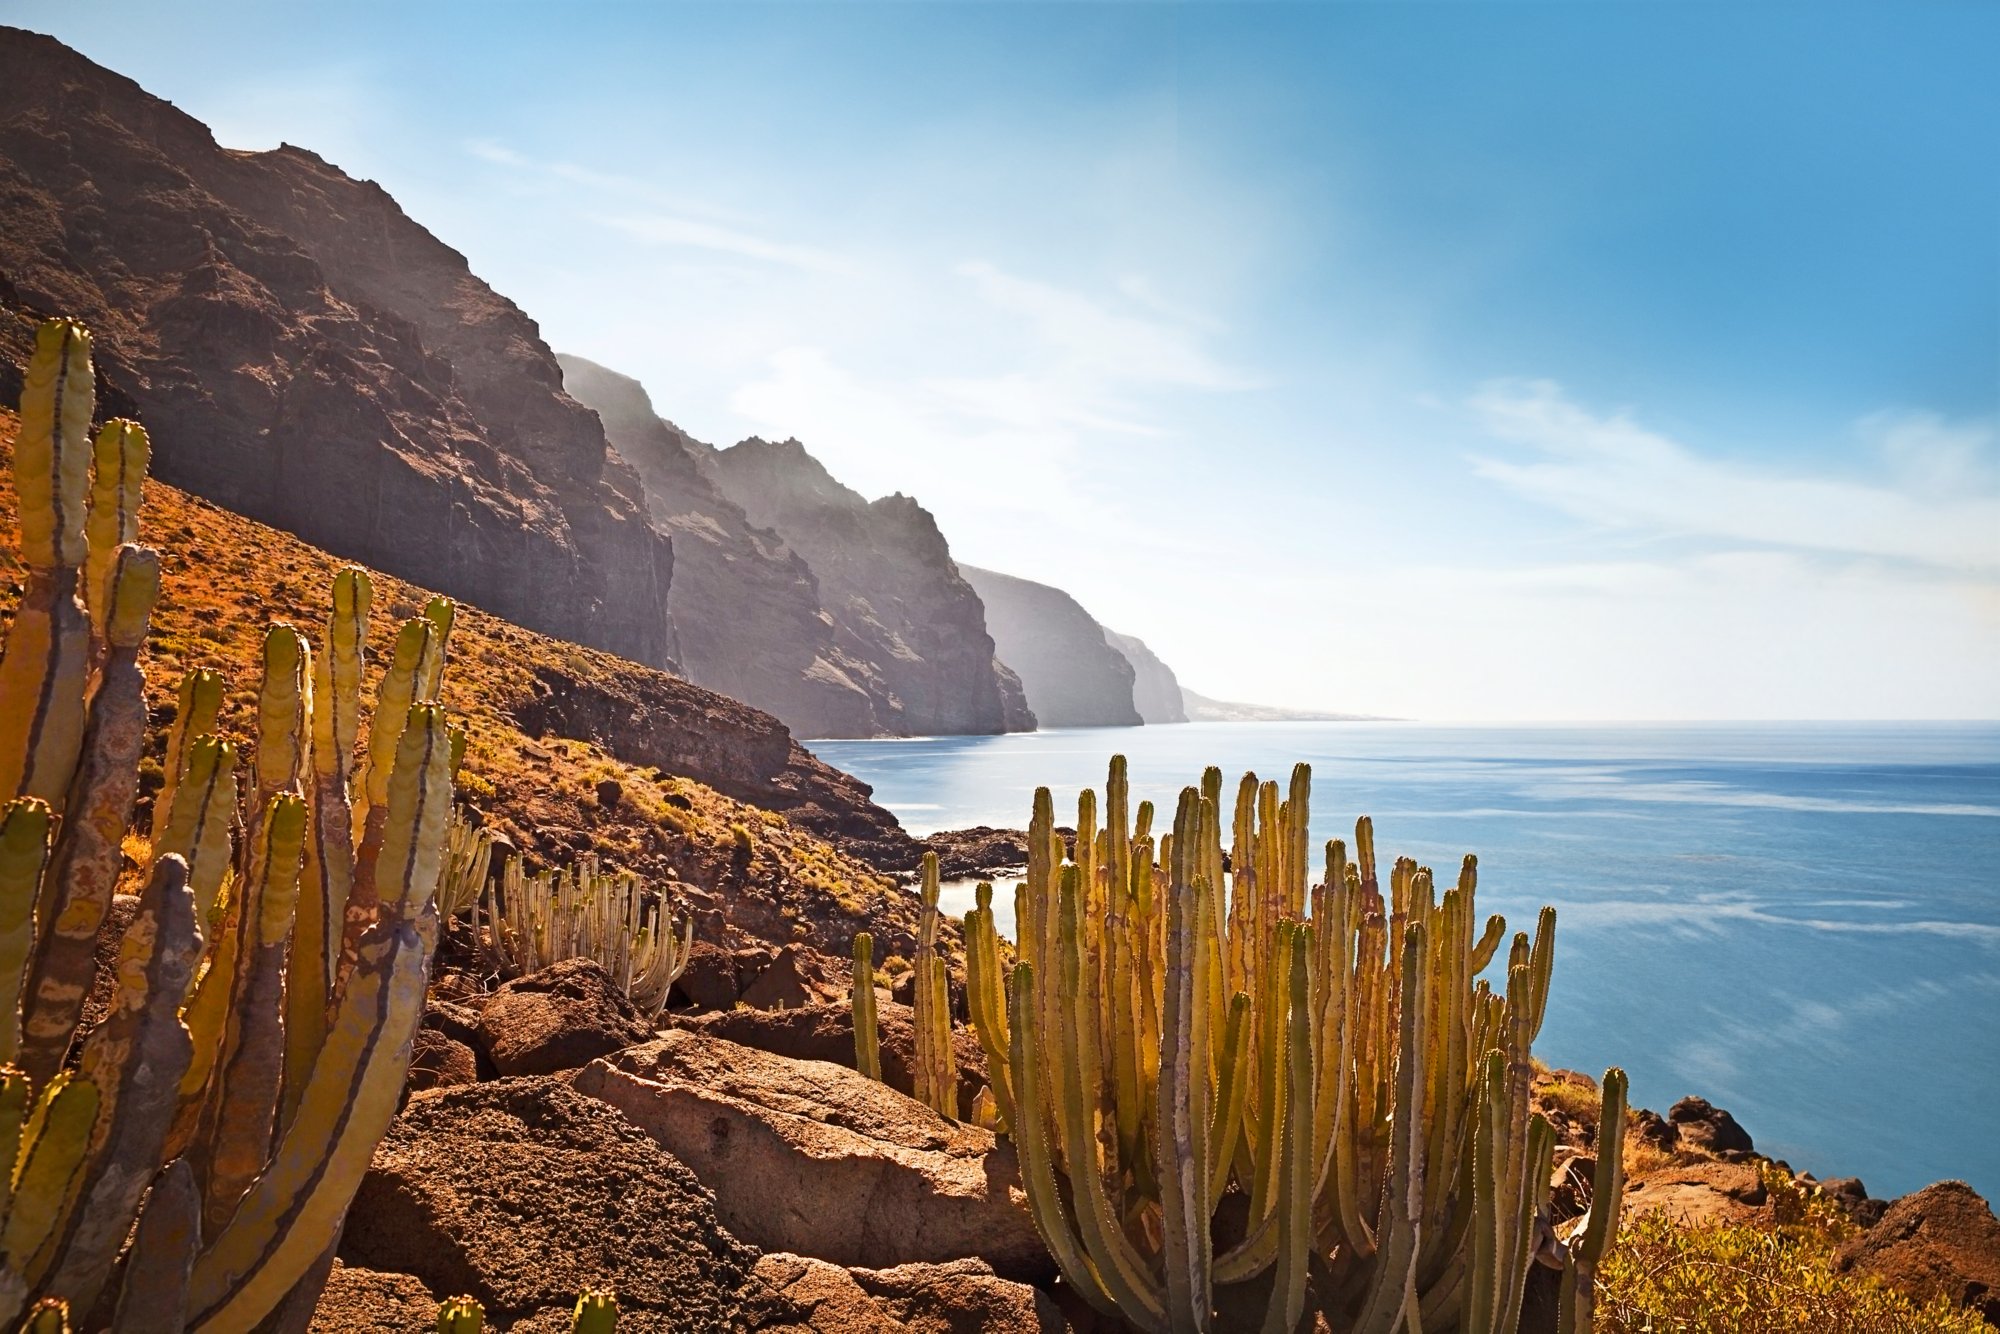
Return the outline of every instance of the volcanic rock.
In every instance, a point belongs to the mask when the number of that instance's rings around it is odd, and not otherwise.
[[[758,1327],[796,1313],[751,1273],[758,1254],[722,1228],[710,1194],[685,1167],[608,1105],[575,1093],[559,1079],[542,1076],[416,1093],[380,1143],[348,1216],[339,1253],[351,1265],[411,1274],[434,1294],[470,1294],[481,1301],[494,1328],[565,1329],[577,1294],[588,1286],[615,1285],[620,1302],[619,1331],[733,1330]]]
[[[535,1075],[577,1069],[598,1057],[651,1037],[653,1028],[595,960],[567,959],[501,986],[481,1010],[479,1034],[482,1046],[502,1076]]]
[[[829,1062],[791,1060],[685,1029],[594,1062],[574,1077],[576,1090],[617,1106],[716,1193],[717,1214],[732,1233],[768,1250],[794,1252],[846,1266],[886,1267],[980,1257],[1004,1277],[1030,1281],[1052,1277],[1052,1263],[1028,1216],[1012,1148],[983,1129],[946,1120],[887,1086]]]
[[[1838,1268],[1868,1273],[1922,1303],[1938,1296],[1979,1312],[1988,1323],[2000,1328],[2000,1224],[1989,1204],[1966,1183],[1954,1180],[1935,1183],[1891,1203],[1875,1226],[1844,1244],[1835,1257]]]

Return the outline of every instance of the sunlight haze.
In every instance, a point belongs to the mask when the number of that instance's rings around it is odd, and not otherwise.
[[[1225,699],[1424,719],[1996,718],[2000,712],[2000,87],[2000,11],[1985,7],[1464,5],[1446,27],[1427,5],[1110,5],[1074,10],[1053,26],[1032,6],[407,5],[237,14],[231,6],[9,3],[5,21],[48,32],[201,118],[232,148],[295,143],[374,181],[535,319],[549,343],[641,379],[660,414],[710,444],[794,436],[857,491],[912,494],[935,514],[959,560],[1064,587],[1110,628],[1145,639],[1191,689]]]

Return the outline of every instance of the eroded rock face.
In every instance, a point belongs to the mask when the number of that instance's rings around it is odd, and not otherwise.
[[[309,1327],[310,1334],[399,1334],[432,1327],[440,1300],[415,1276],[398,1272],[387,1273],[336,1263],[318,1300]]]
[[[1106,631],[1074,598],[1060,589],[960,563],[958,569],[980,597],[999,657],[1020,675],[1028,703],[1042,727],[1139,725],[1143,720],[1134,703],[1135,672],[1131,663],[1106,640]]]
[[[676,1025],[737,1044],[798,1060],[824,1061],[852,1069],[855,1061],[851,1004],[845,1001],[781,1010],[739,1009],[681,1019]],[[878,988],[877,1027],[883,1082],[907,1096],[914,1093],[915,1013],[910,1006],[881,998],[886,994]],[[970,1119],[974,1099],[987,1082],[985,1056],[975,1033],[962,1026],[953,1026],[953,1042],[959,1073],[958,1101],[961,1118]]]
[[[994,644],[980,598],[962,576],[931,514],[913,499],[900,494],[868,501],[836,480],[795,440],[770,442],[754,438],[705,457],[706,466],[720,488],[756,526],[772,531],[804,559],[816,581],[820,603],[832,619],[836,643],[846,658],[863,666],[873,689],[889,701],[880,719],[884,731],[899,735],[984,734],[1031,729],[1036,723],[1015,682],[996,665]]]
[[[502,1076],[547,1074],[580,1068],[598,1057],[651,1037],[653,1028],[595,960],[578,958],[561,961],[533,974],[505,983],[487,1000],[480,1013],[479,1034],[482,1047]]]
[[[769,1251],[788,1251],[845,1266],[880,1268],[978,1257],[1006,1278],[1035,1282],[1052,1277],[1052,1264],[1029,1219],[1011,1146],[978,1128],[948,1121],[887,1086],[827,1062],[791,1060],[683,1029],[594,1062],[574,1077],[575,1090],[617,1107],[715,1192],[718,1216],[731,1233]]]
[[[102,406],[140,418],[152,433],[154,475],[330,550],[443,591],[524,626],[661,667],[673,664],[670,541],[646,520],[636,475],[608,451],[597,418],[563,393],[559,368],[532,320],[470,272],[465,259],[411,220],[387,193],[292,145],[258,153],[223,150],[198,121],[48,37],[4,27],[0,40],[0,361],[20,364],[37,318],[57,312],[83,318],[94,331]],[[11,401],[19,376],[10,368],[0,390]]]
[[[2000,1328],[2000,1224],[1989,1204],[1963,1181],[1943,1181],[1893,1201],[1873,1227],[1844,1244],[1837,1255],[1837,1267],[1869,1274],[1923,1302],[1939,1296],[1979,1312],[1988,1323]]]
[[[1175,724],[1189,722],[1181,686],[1174,672],[1140,639],[1105,629],[1106,639],[1134,668],[1134,704],[1145,724]]]
[[[434,1294],[470,1293],[485,1304],[490,1328],[565,1329],[577,1294],[589,1285],[615,1284],[620,1301],[619,1331],[745,1330],[786,1323],[797,1313],[751,1273],[759,1255],[723,1228],[709,1193],[681,1163],[604,1102],[579,1095],[557,1078],[520,1078],[415,1094],[382,1141],[348,1216],[340,1254],[349,1265],[412,1275]]]
[[[820,588],[807,561],[777,534],[748,520],[742,506],[719,490],[704,463],[715,451],[657,415],[641,383],[577,356],[559,356],[567,392],[598,413],[612,447],[639,473],[652,521],[675,538],[676,570],[668,601],[679,633],[679,657],[691,679],[769,711],[803,736],[870,736],[893,730],[898,708],[874,667],[851,657],[822,610]]]

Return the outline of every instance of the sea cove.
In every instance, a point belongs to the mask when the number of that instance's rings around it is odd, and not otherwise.
[[[1060,821],[1079,787],[1101,787],[1110,755],[1127,755],[1135,794],[1166,803],[1208,763],[1282,779],[1296,759],[1313,764],[1315,840],[1348,834],[1357,815],[1373,815],[1381,851],[1452,869],[1467,851],[1480,857],[1481,904],[1523,926],[1543,901],[1559,908],[1557,982],[1539,1052],[1548,1063],[1593,1070],[1618,1062],[1631,1072],[1635,1104],[1661,1108],[1691,1092],[1732,1109],[1765,1152],[1820,1175],[1859,1175],[1878,1196],[1957,1176],[1988,1195],[2000,1187],[2000,1147],[1991,1134],[2000,1094],[2000,724],[1435,725],[1408,723],[1213,724],[811,745],[820,757],[864,779],[912,831],[1025,824],[1034,786],[1053,787]],[[999,894],[1003,932],[1011,933],[1011,896]]]

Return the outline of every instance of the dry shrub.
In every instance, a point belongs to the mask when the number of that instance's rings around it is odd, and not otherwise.
[[[1660,1212],[1623,1224],[1615,1251],[1602,1270],[1596,1328],[1600,1334],[1992,1334],[1982,1319],[1941,1299],[1923,1307],[1861,1275],[1836,1273],[1833,1262],[1834,1248],[1853,1226],[1831,1201],[1773,1168],[1763,1176],[1773,1204],[1774,1226],[1683,1225]]]

